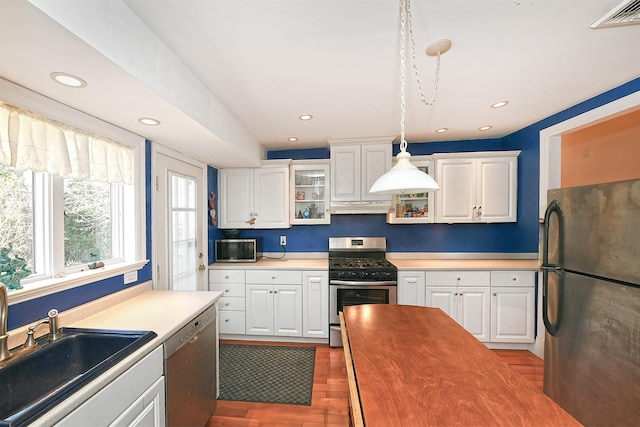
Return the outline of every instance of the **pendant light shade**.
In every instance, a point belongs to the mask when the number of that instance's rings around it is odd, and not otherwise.
[[[397,162],[389,171],[376,180],[370,190],[371,193],[382,194],[395,194],[408,192],[415,193],[434,191],[439,190],[439,186],[431,176],[423,172],[410,162],[410,153],[403,151],[396,156]]]

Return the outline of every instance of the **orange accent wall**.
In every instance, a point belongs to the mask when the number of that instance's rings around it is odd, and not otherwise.
[[[623,180],[640,178],[640,110],[631,112],[585,128],[562,135],[561,164],[561,187],[568,187]]]

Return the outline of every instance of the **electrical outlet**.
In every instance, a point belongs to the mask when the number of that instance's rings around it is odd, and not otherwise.
[[[286,246],[286,237],[285,235],[281,235],[280,238],[280,245],[282,246]]]

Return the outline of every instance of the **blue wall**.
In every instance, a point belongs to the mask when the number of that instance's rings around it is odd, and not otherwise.
[[[454,224],[390,225],[386,224],[384,215],[333,215],[331,225],[307,226],[296,226],[282,230],[243,230],[242,236],[263,237],[264,250],[271,252],[280,251],[279,235],[287,235],[287,250],[298,252],[326,252],[329,237],[355,235],[387,237],[389,251],[428,252],[537,252],[538,234],[539,131],[550,126],[640,90],[640,77],[616,88],[581,103],[501,139],[451,142],[410,143],[409,150],[412,155],[430,154],[438,152],[509,150],[522,150],[519,160],[519,171],[518,222],[509,224]],[[138,283],[124,285],[122,275],[11,306],[9,310],[8,329],[13,329],[43,318],[49,309],[55,307],[62,311],[83,304],[142,282],[152,280],[151,262],[138,272]],[[147,258],[151,260],[151,143],[147,140],[145,152]],[[268,158],[317,159],[329,159],[329,150],[322,149],[269,152]],[[209,261],[214,260],[213,241],[223,235],[217,227],[209,225]],[[209,166],[207,183],[209,191],[217,192],[218,172]]]
[[[138,271],[138,281],[124,285],[123,275],[102,280],[39,298],[12,305],[9,307],[8,331],[36,321],[47,316],[48,311],[52,308],[64,311],[152,279],[152,270],[151,261]],[[146,253],[147,259],[151,260],[152,249],[151,240],[151,193],[152,189],[151,182],[151,142],[146,140],[145,149],[145,174],[146,240]]]
[[[525,253],[538,251],[539,227],[538,213],[539,195],[539,132],[543,129],[640,90],[640,77],[619,87],[590,99],[500,139],[463,141],[410,143],[408,150],[414,156],[445,152],[488,151],[499,150],[521,150],[518,165],[518,222],[499,224],[434,224],[394,225],[386,224],[385,215],[379,214],[355,215],[332,215],[330,225],[317,225],[313,226],[295,225],[288,229],[272,230],[241,230],[241,237],[262,237],[264,251],[280,252],[279,235],[287,235],[287,250],[294,252],[325,252],[328,248],[328,238],[336,236],[383,236],[387,238],[388,250],[394,252],[482,252]],[[268,153],[268,159],[329,159],[329,149],[273,151]],[[222,235],[219,230],[214,230],[211,238],[218,238]],[[394,145],[394,156],[400,148]]]

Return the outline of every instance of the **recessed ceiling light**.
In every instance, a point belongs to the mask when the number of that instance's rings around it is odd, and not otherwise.
[[[483,126],[477,129],[480,131],[486,131],[492,128],[492,126]]]
[[[139,122],[145,125],[152,126],[156,126],[160,124],[160,121],[156,119],[145,117],[137,119]]]
[[[290,142],[294,142],[298,140],[298,138],[296,137],[289,137],[288,140]]]
[[[448,128],[440,128],[435,131],[437,133],[443,133],[448,131]]]
[[[505,106],[510,102],[508,101],[500,101],[493,103],[491,106],[491,108],[500,108]]]
[[[305,121],[310,120],[314,117],[313,116],[308,114],[304,114],[299,116],[299,119]]]
[[[54,72],[49,75],[53,80],[63,85],[70,87],[79,88],[83,88],[87,86],[86,81],[76,76],[67,73],[59,72]]]

